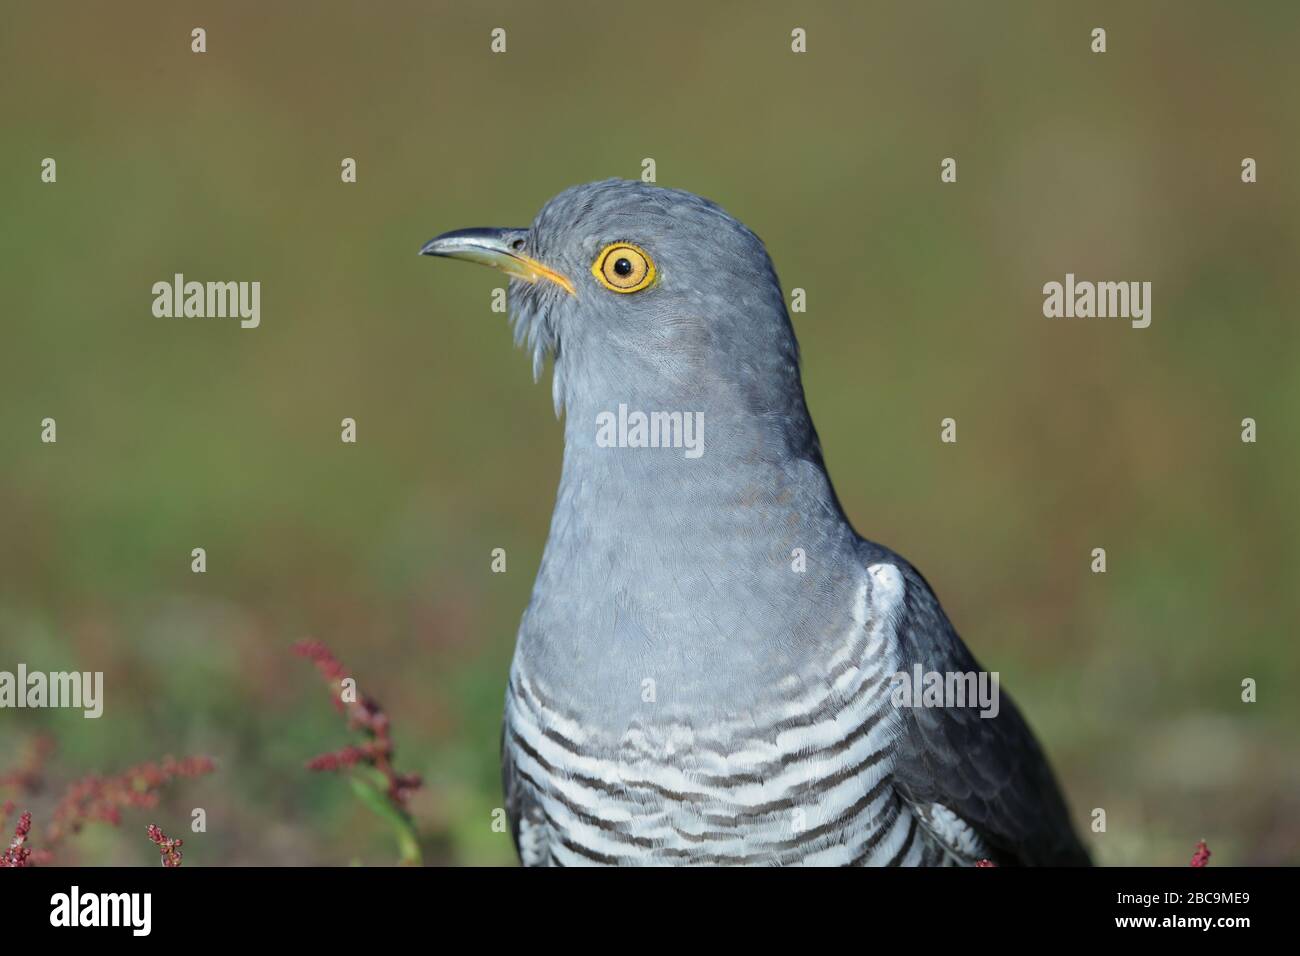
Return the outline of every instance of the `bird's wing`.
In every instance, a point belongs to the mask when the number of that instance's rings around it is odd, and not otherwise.
[[[963,823],[992,851],[995,864],[1088,866],[1091,861],[1070,823],[1069,814],[1050,767],[1033,734],[1006,693],[1001,693],[997,716],[981,717],[979,707],[901,707],[903,732],[897,742],[896,786],[922,819],[942,828],[950,843],[967,843]],[[887,559],[901,570],[906,584],[904,611],[896,625],[902,672],[911,676],[917,663],[923,672],[978,673],[981,668],[953,628],[923,576],[895,554]]]

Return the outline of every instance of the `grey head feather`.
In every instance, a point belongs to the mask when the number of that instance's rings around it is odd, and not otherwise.
[[[568,276],[578,288],[574,297],[551,283],[510,282],[509,296],[514,340],[531,354],[534,379],[540,379],[548,355],[553,359],[553,398],[557,416],[569,406],[574,388],[589,387],[593,399],[628,382],[622,375],[634,367],[652,371],[664,383],[713,376],[743,392],[747,404],[768,415],[806,416],[798,373],[799,353],[775,271],[760,238],[714,202],[686,192],[628,180],[611,179],[565,189],[543,207],[529,229],[524,252]],[[602,288],[590,271],[601,248],[618,241],[629,241],[646,250],[655,261],[658,277],[651,288],[627,296]]]

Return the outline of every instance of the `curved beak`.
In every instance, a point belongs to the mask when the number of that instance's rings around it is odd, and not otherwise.
[[[515,278],[531,283],[547,280],[558,285],[571,295],[577,294],[573,283],[566,277],[522,253],[528,233],[528,229],[510,228],[472,228],[448,232],[426,242],[420,249],[420,254],[466,260],[496,268]]]

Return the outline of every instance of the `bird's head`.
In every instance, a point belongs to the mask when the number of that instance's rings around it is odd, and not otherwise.
[[[805,414],[798,372],[798,349],[775,272],[761,239],[714,203],[692,194],[633,181],[607,180],[569,188],[546,203],[529,228],[466,228],[441,235],[422,246],[421,254],[465,259],[493,266],[510,275],[509,300],[516,340],[531,348],[535,376],[540,375],[548,351],[555,359],[554,394],[557,414],[564,408],[572,415],[626,403],[668,408],[706,408],[718,414],[771,416]]]

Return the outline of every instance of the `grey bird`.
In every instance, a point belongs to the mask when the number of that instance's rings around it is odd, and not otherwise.
[[[507,692],[502,751],[505,809],[524,865],[631,864],[1087,865],[1089,861],[1041,748],[1009,698],[981,711],[970,699],[905,697],[902,684],[921,673],[962,680],[983,673],[921,575],[898,554],[855,533],[832,487],[802,390],[798,347],[777,275],[760,238],[717,205],[696,195],[633,181],[609,180],[569,188],[547,203],[529,228],[458,229],[426,242],[420,253],[485,263],[507,272],[515,340],[531,349],[535,379],[552,355],[554,408],[564,417],[563,465],[548,540],[518,636]]]

